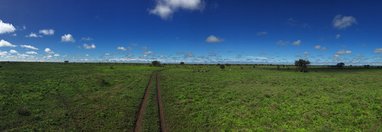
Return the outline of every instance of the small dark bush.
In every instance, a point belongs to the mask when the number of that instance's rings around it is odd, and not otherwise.
[[[342,63],[337,63],[336,67],[339,68],[343,68],[345,65],[345,63],[341,62]]]
[[[161,65],[160,61],[152,61],[152,66],[160,67]]]
[[[110,83],[104,79],[101,79],[99,82],[101,86],[110,86]]]
[[[180,65],[184,65],[185,63],[184,62],[180,62]]]
[[[18,111],[17,111],[19,115],[24,116],[30,116],[31,114],[31,112],[25,107],[21,107],[23,108],[18,109]]]
[[[220,65],[220,67],[223,71],[225,69],[225,65]]]

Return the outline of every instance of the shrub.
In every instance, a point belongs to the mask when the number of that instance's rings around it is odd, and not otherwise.
[[[185,63],[184,62],[180,62],[180,65],[185,65]]]
[[[110,83],[104,79],[100,79],[99,84],[102,86],[110,86]]]
[[[152,61],[152,66],[160,67],[161,65],[160,61]]]
[[[339,68],[343,68],[345,65],[345,63],[341,62],[342,63],[337,63],[336,67]]]
[[[310,63],[310,61],[301,59],[295,61],[295,66],[296,66],[298,71],[303,72],[308,72],[307,67]]]
[[[220,69],[224,70],[225,69],[225,65],[220,65]]]
[[[31,112],[25,107],[21,107],[23,108],[18,109],[17,113],[22,116],[30,116],[31,114]]]

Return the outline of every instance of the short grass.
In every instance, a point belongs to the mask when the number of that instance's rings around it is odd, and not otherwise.
[[[288,70],[277,70],[274,68],[254,68],[251,66],[231,66],[222,71],[216,66],[174,66],[162,72],[162,93],[167,125],[170,130],[175,131],[237,130],[278,131],[382,131],[382,70],[374,69],[323,69],[317,68],[308,73],[302,73],[296,72],[292,69]]]
[[[111,131],[128,131],[134,128],[135,114],[137,110],[150,75],[155,68],[147,66],[138,66],[118,64],[66,64],[44,63],[0,63],[1,66],[0,71],[0,130],[18,131],[23,130],[66,131],[78,131],[85,130],[90,131],[94,130]]]

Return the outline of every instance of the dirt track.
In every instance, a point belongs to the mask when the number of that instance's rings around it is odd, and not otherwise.
[[[160,82],[160,76],[158,72],[156,75],[156,80],[157,96],[157,101],[159,113],[160,123],[160,130],[163,132],[167,132],[166,125],[165,126],[164,111],[163,106],[161,98]]]
[[[154,72],[150,77],[147,87],[146,87],[144,95],[139,107],[139,111],[136,114],[136,120],[134,130],[134,132],[142,132],[143,128],[143,120],[145,115],[143,114],[145,113],[148,102],[149,95],[150,95],[149,90],[152,86],[152,82],[154,76],[156,80],[156,88],[157,92],[156,96],[157,96],[156,102],[157,100],[156,104],[158,104],[158,115],[160,126],[160,131],[163,132],[167,132],[166,125],[165,126],[164,111],[163,106],[161,98],[160,81],[160,77],[159,72]]]
[[[151,75],[147,86],[145,90],[144,95],[139,107],[139,110],[136,115],[136,120],[134,130],[136,132],[141,132],[143,124],[144,115],[145,109],[146,111],[147,102],[149,95],[149,88],[151,87],[153,75]]]

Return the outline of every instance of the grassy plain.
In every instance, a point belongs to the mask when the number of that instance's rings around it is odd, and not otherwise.
[[[293,69],[287,70],[286,69],[278,70],[274,67],[264,67],[254,68],[251,66],[236,66],[226,67],[225,70],[221,70],[216,66],[203,67],[195,66],[178,66],[166,70],[162,72],[162,93],[168,129],[175,131],[235,130],[285,131],[382,131],[382,70],[374,69],[330,69],[314,68],[308,73],[295,72]]]
[[[295,72],[293,68],[289,69],[283,68],[278,71],[276,67],[228,66],[222,71],[218,66],[167,65],[161,68],[151,67],[144,65],[114,64],[66,64],[44,63],[0,63],[0,130],[18,131],[22,130],[71,131],[124,131],[131,131],[134,127],[135,117],[146,86],[153,71],[160,69],[165,69],[160,72],[162,99],[164,106],[167,129],[171,131],[219,131],[223,130],[256,131],[382,131],[382,69],[326,69],[318,67],[311,68],[309,73]],[[155,78],[150,89],[150,95],[144,117],[143,127],[145,131],[159,131],[158,110],[156,100]]]
[[[85,130],[90,131],[94,130],[111,131],[132,130],[134,126],[135,115],[150,75],[156,68],[143,65],[139,66],[120,64],[71,64],[39,63],[0,63],[1,66],[0,71],[0,131],[3,130],[17,131],[22,130],[43,130],[54,131],[61,130],[78,131]]]

